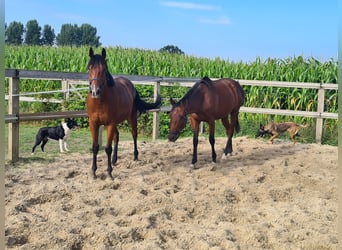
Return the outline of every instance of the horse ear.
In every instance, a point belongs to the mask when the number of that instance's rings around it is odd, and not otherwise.
[[[210,78],[206,76],[202,78],[202,81],[206,83],[211,83],[212,82]]]
[[[92,57],[94,56],[94,52],[92,48],[90,46],[89,52],[89,56]]]
[[[102,50],[102,56],[105,60],[106,58],[106,51],[104,47]]]
[[[171,105],[175,105],[176,103],[176,101],[171,98],[170,99],[170,103]]]

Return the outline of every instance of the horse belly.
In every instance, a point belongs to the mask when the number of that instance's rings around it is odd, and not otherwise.
[[[204,121],[205,117],[208,117],[216,119],[221,119],[226,117],[232,112],[233,108],[233,106],[231,105],[227,105],[227,102],[220,102],[218,98],[215,100],[214,100],[213,104],[206,106],[208,107],[203,107],[202,111],[197,113],[198,117],[203,119]]]

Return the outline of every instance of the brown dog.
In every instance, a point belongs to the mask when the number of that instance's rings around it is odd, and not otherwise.
[[[309,125],[303,125],[297,124],[293,122],[275,123],[272,122],[264,126],[261,123],[259,129],[256,135],[256,137],[262,137],[266,134],[271,134],[270,142],[273,144],[273,140],[277,137],[282,133],[286,131],[288,131],[292,140],[294,145],[296,143],[295,138],[295,136],[300,136],[298,133],[299,127],[304,128],[308,126]]]

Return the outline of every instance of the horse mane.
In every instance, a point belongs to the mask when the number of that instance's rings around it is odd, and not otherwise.
[[[115,84],[114,78],[113,77],[107,69],[106,74],[106,78],[107,84],[109,87],[113,87]]]
[[[194,84],[191,88],[183,97],[176,105],[179,105],[183,103],[189,99],[198,87],[202,84],[206,85],[208,88],[212,86],[213,82],[212,81],[209,77],[205,76]]]
[[[106,77],[106,82],[109,87],[113,87],[115,84],[115,82],[111,74],[108,69],[107,61],[100,55],[96,55],[92,56],[87,66],[87,69],[91,68],[89,67],[95,65],[100,65],[104,63],[106,71],[105,73]]]

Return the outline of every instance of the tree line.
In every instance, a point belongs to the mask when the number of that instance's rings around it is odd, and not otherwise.
[[[42,29],[37,20],[29,20],[25,27],[21,22],[13,21],[8,25],[5,22],[5,44],[10,45],[25,45],[48,46],[77,46],[75,47],[84,46],[92,46],[96,47],[101,46],[100,40],[100,36],[97,36],[97,29],[89,24],[82,24],[81,26],[69,24],[63,24],[61,27],[60,33],[56,35],[54,29],[50,25],[46,24]],[[175,45],[167,45],[158,50],[161,52],[165,52],[173,54],[184,54],[184,52]]]
[[[8,25],[5,22],[5,43],[9,45],[36,45],[51,46],[55,45],[60,46],[81,46],[86,45],[93,46],[97,47],[101,45],[99,36],[97,36],[97,29],[89,24],[82,24],[80,27],[76,24],[63,24],[61,27],[60,33],[56,35],[54,29],[50,25],[46,24],[42,29],[37,20],[30,20],[26,23],[26,27],[21,22],[13,21]]]

